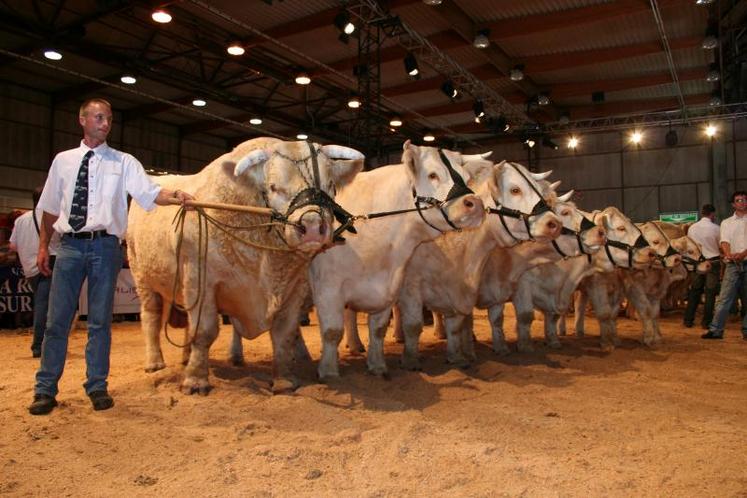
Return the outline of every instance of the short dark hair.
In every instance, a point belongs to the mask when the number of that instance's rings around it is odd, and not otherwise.
[[[43,187],[38,187],[33,190],[32,195],[33,202],[33,206],[36,207],[40,199],[41,195],[43,191]]]
[[[747,191],[742,190],[738,190],[734,192],[731,197],[731,201],[729,201],[733,203],[738,196],[747,197]]]
[[[715,207],[711,204],[704,204],[701,209],[701,213],[703,216],[707,216],[711,214],[716,212],[716,211]]]

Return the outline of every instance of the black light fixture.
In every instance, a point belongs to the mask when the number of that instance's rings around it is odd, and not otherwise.
[[[412,53],[408,53],[404,59],[404,63],[405,69],[408,75],[415,77],[419,75],[419,70],[418,63],[415,57]]]
[[[710,23],[707,29],[703,40],[702,41],[701,46],[703,49],[710,50],[715,49],[719,44],[719,39],[718,28],[714,23]]]
[[[458,97],[459,93],[451,80],[447,80],[442,84],[441,89],[444,94],[451,99],[454,99]]]
[[[476,118],[481,118],[485,115],[484,106],[483,102],[480,100],[476,100],[473,105],[473,110]]]
[[[552,140],[549,136],[545,135],[542,139],[542,145],[549,148],[556,150],[560,149],[559,148],[558,144]]]
[[[677,132],[673,129],[669,128],[671,129],[666,133],[665,138],[665,142],[666,146],[671,148],[676,146],[678,142],[678,137]]]
[[[347,106],[352,109],[357,109],[361,107],[361,100],[359,96],[354,94],[349,99],[347,103]]]
[[[522,64],[517,64],[510,70],[509,75],[510,79],[513,81],[519,81],[523,80],[524,76],[524,65]]]
[[[356,30],[356,26],[351,20],[350,15],[347,10],[343,9],[334,18],[333,22],[335,26],[340,32],[338,39],[342,42],[346,44],[349,42],[350,35],[352,35]]]
[[[717,89],[712,92],[711,97],[709,101],[709,105],[712,106],[720,106],[722,103],[720,90]]]
[[[570,113],[567,111],[562,111],[559,117],[559,123],[562,125],[567,125],[570,121]]]
[[[485,123],[487,128],[492,132],[497,134],[500,133],[507,133],[510,129],[510,125],[504,115],[501,115],[496,118],[490,116]]]
[[[546,93],[542,92],[544,93],[539,93],[537,96],[537,104],[541,106],[545,106],[549,104],[550,102],[549,97]]]
[[[714,63],[709,64],[709,69],[706,75],[706,81],[711,82],[716,82],[720,80],[720,73],[718,64]]]

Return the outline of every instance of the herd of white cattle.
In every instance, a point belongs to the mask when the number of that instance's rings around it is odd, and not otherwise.
[[[615,320],[624,297],[635,306],[643,327],[643,344],[650,345],[662,340],[657,321],[661,300],[671,283],[686,277],[688,270],[706,272],[711,264],[701,257],[700,247],[677,227],[650,222],[636,225],[615,207],[586,213],[570,202],[571,192],[558,196],[556,183],[546,181],[550,173],[532,173],[518,163],[488,161],[489,153],[473,155],[404,143],[401,163],[362,172],[364,155],[348,147],[260,138],[246,141],[193,175],[156,177],[162,185],[192,193],[198,201],[268,207],[280,214],[272,224],[267,216],[221,209],[206,210],[224,229],[206,229],[196,211],[187,212],[182,232],[172,226],[178,207],[160,207],[148,213],[133,204],[129,214],[128,247],[130,265],[137,284],[145,342],[146,372],[165,368],[160,342],[162,324],[176,305],[188,314],[183,392],[208,393],[208,351],[219,333],[219,314],[231,315],[235,333],[231,356],[242,362],[241,337],[251,339],[269,330],[273,348],[273,392],[284,392],[298,386],[292,370],[294,360],[309,357],[298,326],[301,313],[312,299],[319,320],[322,348],[317,374],[321,380],[339,376],[338,349],[344,334],[350,351],[365,352],[356,327],[355,312],[368,313],[367,367],[372,374],[387,375],[383,340],[394,309],[396,337],[404,341],[402,368],[420,369],[418,344],[423,325],[423,307],[435,311],[437,330],[446,336],[448,362],[463,368],[475,359],[472,313],[475,308],[488,309],[494,351],[508,353],[503,327],[504,304],[510,300],[516,308],[518,351],[531,351],[529,332],[535,309],[544,313],[547,346],[559,349],[558,334],[565,334],[565,314],[575,305],[575,334],[583,335],[585,302],[590,301],[600,326],[601,348],[611,351],[617,343]],[[336,231],[340,221],[346,224],[343,241]]]

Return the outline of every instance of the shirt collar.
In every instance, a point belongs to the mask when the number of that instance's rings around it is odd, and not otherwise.
[[[82,150],[84,155],[89,151],[93,151],[95,156],[101,157],[105,155],[109,149],[109,145],[105,142],[92,149],[86,145],[82,140],[80,146]]]

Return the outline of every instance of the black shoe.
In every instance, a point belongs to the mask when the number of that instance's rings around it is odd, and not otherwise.
[[[55,397],[44,394],[35,394],[33,403],[29,407],[29,413],[33,415],[41,415],[50,413],[57,405]]]
[[[110,408],[114,405],[114,399],[110,396],[106,390],[102,391],[95,391],[88,394],[93,406],[94,410],[98,411],[102,410],[106,410]]]
[[[41,350],[32,350],[32,357],[35,358],[40,358],[41,356]]]
[[[723,339],[723,334],[713,333],[715,332],[709,331],[708,332],[702,335],[701,336],[702,339]]]

